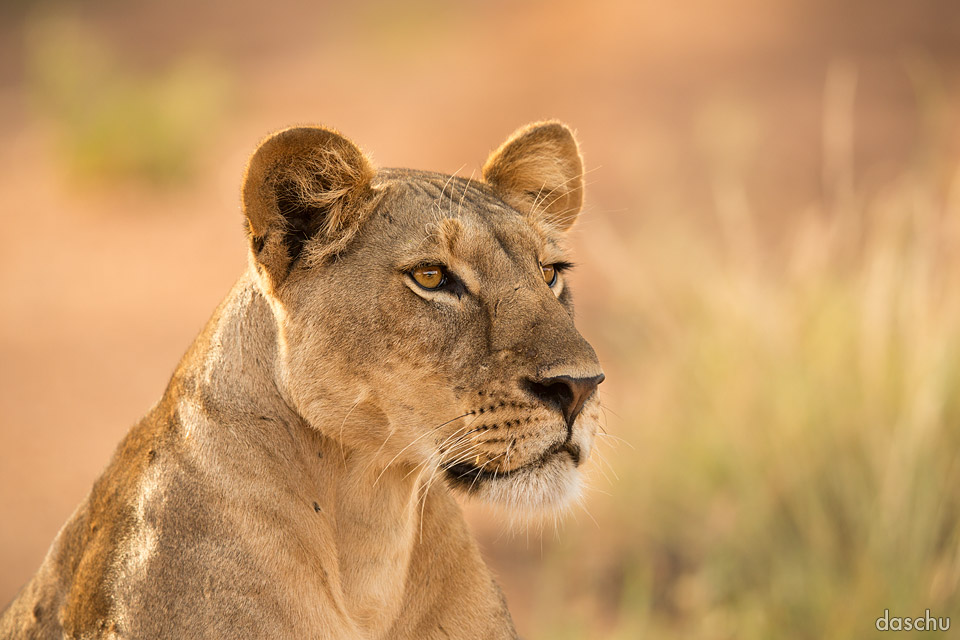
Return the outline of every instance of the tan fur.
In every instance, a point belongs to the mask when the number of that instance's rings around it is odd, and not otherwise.
[[[596,355],[573,326],[570,292],[561,276],[551,289],[537,265],[564,261],[563,229],[569,228],[582,200],[580,157],[569,129],[554,122],[523,129],[492,155],[485,168],[486,183],[409,170],[375,170],[355,145],[333,131],[312,127],[285,130],[265,140],[249,162],[242,193],[250,246],[250,265],[179,365],[161,401],[130,431],[88,496],[58,535],[39,571],[0,618],[0,638],[516,638],[506,603],[469,534],[452,489],[525,512],[558,509],[577,495],[579,466],[589,454],[597,424],[598,402],[591,394],[579,414],[566,421],[558,408],[538,381],[600,377]],[[423,264],[444,264],[459,284],[437,291],[422,290],[407,273]]]

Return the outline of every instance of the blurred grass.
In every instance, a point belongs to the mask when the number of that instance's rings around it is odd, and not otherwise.
[[[58,161],[69,175],[81,181],[134,180],[157,185],[169,185],[189,180],[198,170],[198,159],[216,128],[229,95],[230,83],[223,69],[203,57],[183,55],[167,68],[149,72],[136,69],[79,20],[63,15],[38,14],[25,28],[26,80],[36,111],[48,117],[55,130]]]
[[[584,261],[604,270],[606,306],[590,313],[601,320],[599,341],[610,379],[620,381],[608,401],[619,414],[608,418],[610,429],[634,447],[599,445],[620,478],[593,482],[611,495],[592,495],[587,505],[598,526],[569,527],[547,553],[535,625],[540,638],[850,639],[874,636],[874,620],[889,608],[891,616],[960,616],[960,274],[960,173],[954,161],[930,149],[918,149],[916,166],[896,180],[863,193],[852,184],[854,69],[841,63],[829,72],[825,95],[824,197],[806,210],[778,216],[775,235],[762,229],[738,178],[750,163],[742,157],[757,137],[748,105],[707,105],[700,132],[715,175],[716,217],[677,214],[614,229],[600,217],[587,219]]]

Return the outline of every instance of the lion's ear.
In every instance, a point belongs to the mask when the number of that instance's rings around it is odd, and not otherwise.
[[[583,164],[577,143],[571,130],[563,123],[552,121],[531,124],[516,131],[489,157],[482,170],[484,180],[499,191],[505,201],[519,211],[541,216],[564,231],[571,227],[580,211],[583,201]]]
[[[253,154],[247,166],[242,186],[242,203],[252,253],[260,270],[268,277],[272,288],[280,284],[300,257],[308,240],[318,238],[319,255],[333,254],[343,246],[361,222],[360,211],[369,194],[374,169],[358,147],[338,133],[320,127],[297,127],[280,131],[265,139]]]

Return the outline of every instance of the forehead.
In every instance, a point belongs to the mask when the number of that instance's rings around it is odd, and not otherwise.
[[[408,251],[428,253],[440,252],[471,261],[486,261],[498,257],[515,261],[522,256],[534,256],[561,251],[560,237],[555,236],[548,227],[537,224],[535,219],[506,205],[488,185],[470,179],[440,174],[407,170],[382,170],[380,177],[386,195],[379,209],[388,216],[391,225],[402,228],[405,239],[403,243]]]

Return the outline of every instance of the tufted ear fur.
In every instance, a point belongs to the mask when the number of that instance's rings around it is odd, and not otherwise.
[[[246,168],[242,190],[242,205],[252,253],[259,271],[266,276],[271,289],[279,286],[304,252],[308,240],[319,239],[310,248],[311,259],[321,259],[333,255],[343,248],[360,225],[374,170],[358,147],[334,131],[317,127],[296,127],[280,131],[265,139],[253,154]]]
[[[489,157],[482,170],[484,180],[499,191],[506,202],[519,211],[538,215],[565,231],[572,226],[583,205],[583,164],[577,143],[570,129],[560,122],[550,121],[530,124],[516,131]]]

